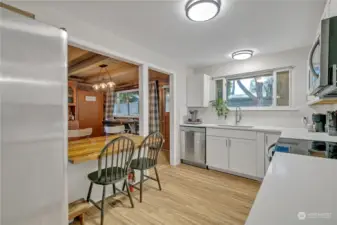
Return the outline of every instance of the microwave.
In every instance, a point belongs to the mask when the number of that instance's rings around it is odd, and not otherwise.
[[[321,21],[321,32],[319,36],[315,42],[310,52],[309,57],[309,84],[310,94],[324,98],[333,97],[337,97],[337,31],[337,16],[336,16]]]

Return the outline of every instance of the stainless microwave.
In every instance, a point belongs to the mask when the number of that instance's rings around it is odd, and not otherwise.
[[[309,76],[309,82],[310,94],[325,98],[330,97],[337,97],[337,35],[337,16],[336,16],[321,21],[321,32],[319,36],[313,46],[310,52],[309,59],[309,65],[310,69]]]

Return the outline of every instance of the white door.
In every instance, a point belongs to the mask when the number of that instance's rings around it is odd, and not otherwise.
[[[268,150],[271,145],[276,143],[280,136],[279,134],[265,134],[265,174],[267,171],[270,163],[268,157]]]
[[[240,139],[230,138],[229,141],[229,167],[232,171],[244,174],[253,176],[257,176],[257,152],[256,141],[254,140],[250,140]]]
[[[0,223],[4,225],[64,225],[68,224],[67,177],[67,62],[67,33],[62,30],[12,12],[0,7],[0,36],[1,40],[0,71],[0,125],[1,129],[0,138],[0,166],[0,198],[1,202],[0,209]]]
[[[228,165],[228,146],[227,148],[228,142],[228,138],[223,137],[207,136],[206,139],[206,146],[207,144],[206,153],[206,165],[214,168],[227,170],[229,168]]]

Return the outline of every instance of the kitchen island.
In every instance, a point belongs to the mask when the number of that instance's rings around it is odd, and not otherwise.
[[[336,174],[337,168],[337,160],[298,155],[283,153],[276,153],[264,179],[248,218],[245,225],[283,225],[287,224],[296,225],[298,224],[327,225],[337,224],[337,178]]]
[[[87,177],[88,174],[98,169],[98,158],[101,151],[106,144],[110,141],[122,135],[112,135],[110,136],[105,136],[99,137],[89,138],[73,141],[69,141],[68,146],[68,165],[67,169],[68,175],[68,201],[69,203],[82,198],[86,198],[90,182]],[[137,158],[137,150],[144,138],[141,136],[124,134],[123,136],[126,136],[132,139],[135,143],[135,152],[133,158]],[[96,201],[101,200],[102,190],[102,186],[96,185],[93,189],[91,198]],[[106,196],[112,195],[112,187],[106,189],[107,193]],[[138,181],[139,175],[138,171],[134,171],[136,172],[136,181]],[[120,188],[122,187],[122,182],[116,186]]]

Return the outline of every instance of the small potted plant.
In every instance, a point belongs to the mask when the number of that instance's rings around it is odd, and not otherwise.
[[[226,119],[229,111],[227,104],[227,102],[222,99],[224,98],[219,97],[215,100],[211,101],[211,104],[214,109],[215,107],[215,109],[217,113],[217,115],[219,118],[223,116],[224,118],[225,119]]]

